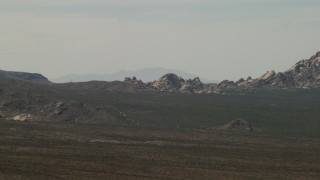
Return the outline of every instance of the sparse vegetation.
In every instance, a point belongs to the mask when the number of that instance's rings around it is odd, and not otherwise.
[[[115,91],[108,91],[105,86],[98,86],[99,82],[90,82],[97,88],[88,88],[86,83],[79,84],[43,85],[30,84],[13,80],[1,81],[1,95],[0,148],[0,179],[214,179],[317,179],[320,175],[319,139],[320,135],[320,114],[318,110],[320,105],[320,90],[273,91],[250,93],[239,95],[223,95],[156,93],[135,93]],[[234,128],[221,129],[217,128],[237,119],[241,119],[252,127],[252,131],[233,131]],[[10,113],[29,114],[37,121],[19,122],[6,120]],[[123,85],[115,87],[123,88]]]
[[[1,121],[1,130],[0,179],[7,179],[213,179],[317,179],[320,173],[319,141],[314,139],[276,137],[276,136],[239,133],[207,132],[192,130],[174,130],[139,128],[105,125],[28,122],[30,123]]]

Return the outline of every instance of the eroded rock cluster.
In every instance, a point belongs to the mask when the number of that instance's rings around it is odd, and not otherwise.
[[[275,71],[269,71],[264,74],[260,77],[256,79],[249,78],[245,81],[243,78],[236,82],[230,81],[224,81],[218,84],[217,87],[216,92],[236,91],[247,90],[272,89],[281,89],[300,88],[307,89],[316,88],[320,88],[320,51],[313,56],[309,59],[305,59],[298,62],[288,70],[284,72],[280,72],[276,73]]]
[[[199,78],[190,79],[186,80],[172,73],[168,73],[170,74],[166,74],[163,76],[158,80],[151,82],[144,83],[140,80],[137,80],[135,77],[131,78],[125,78],[124,82],[128,82],[141,87],[138,89],[143,90],[160,92],[181,93],[204,93],[202,92],[206,90],[206,86],[204,83],[203,84]]]
[[[204,88],[204,84],[201,82],[199,78],[197,78],[186,80],[174,74],[170,73],[163,76],[157,81],[152,82],[148,83],[149,87],[150,87],[155,90],[159,91],[172,92],[192,93],[197,93],[201,92]]]
[[[239,93],[247,91],[254,91],[264,89],[279,89],[302,88],[306,89],[315,88],[320,88],[320,51],[313,56],[309,59],[302,60],[297,63],[285,72],[281,72],[269,71],[265,73],[259,78],[253,79],[250,76],[246,79],[242,78],[235,82],[235,81],[224,80],[218,84],[206,84],[202,82],[197,78],[186,80],[180,77],[175,74],[170,73],[163,76],[158,80],[151,82],[145,83],[140,80],[137,80],[135,77],[131,78],[126,78],[125,81],[134,84],[138,86],[138,89],[145,91],[167,92],[172,93],[214,93],[218,94]]]
[[[31,97],[15,98],[7,97],[0,105],[0,119],[18,121],[39,121],[47,119],[54,119],[57,121],[70,121],[68,122],[84,121],[91,117],[96,111],[95,109],[84,104],[80,103],[67,103],[60,101],[53,101],[46,98],[42,96],[35,97]]]

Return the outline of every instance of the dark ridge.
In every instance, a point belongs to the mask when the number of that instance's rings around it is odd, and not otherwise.
[[[18,72],[10,71],[6,71],[0,70],[0,77],[9,78],[24,81],[35,83],[44,84],[50,84],[51,82],[44,76],[40,74],[36,73]]]

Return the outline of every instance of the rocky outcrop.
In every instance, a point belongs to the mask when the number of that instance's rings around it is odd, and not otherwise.
[[[28,93],[26,94],[17,93],[17,94],[8,95],[0,97],[0,119],[4,120],[21,121],[21,122],[28,121],[40,121],[47,120],[75,122],[82,122],[86,121],[92,117],[93,112],[96,112],[95,108],[86,105],[81,103],[56,101],[48,97],[41,96]]]
[[[218,84],[216,92],[241,91],[247,90],[252,91],[264,89],[279,89],[302,88],[306,89],[315,88],[320,88],[320,51],[313,56],[309,59],[302,60],[298,62],[288,70],[284,72],[280,72],[276,73],[275,71],[269,71],[265,73],[260,77],[256,79],[249,78],[245,81],[243,78],[236,82],[226,80]]]
[[[129,78],[129,77],[125,78],[124,82],[133,84],[139,86],[137,86],[139,90],[144,91],[162,92],[179,93],[203,93],[203,92],[206,88],[205,84],[201,82],[201,81],[198,77],[193,79],[186,80],[172,73],[170,73],[163,76],[156,81],[145,83],[144,84],[141,80],[137,80],[134,76],[133,78]]]
[[[226,89],[232,89],[237,87],[239,85],[233,81],[225,80],[223,81],[217,85],[217,88]]]
[[[32,115],[28,114],[20,114],[15,116],[11,119],[14,121],[32,121],[33,119]]]
[[[288,76],[292,78],[295,87],[302,88],[319,88],[320,86],[320,52],[319,52],[307,60],[302,60],[297,63],[284,73]]]
[[[201,93],[201,91],[205,89],[205,86],[204,85],[198,77],[193,79],[186,80],[174,74],[170,73],[163,76],[157,81],[156,81],[149,83],[148,84],[149,87],[156,91],[166,92],[170,92],[191,93]]]
[[[203,93],[203,90],[205,90],[205,86],[204,85],[201,81],[200,78],[196,77],[198,78],[191,79],[184,81],[183,80],[182,86],[179,90],[179,92],[184,93]]]
[[[141,81],[143,80],[139,80],[135,77],[129,78],[131,77],[126,77],[124,80],[125,83],[128,83],[133,85],[138,89],[142,90],[146,90],[147,88],[146,84]]]
[[[158,91],[173,92],[178,92],[181,87],[182,87],[182,83],[184,82],[184,79],[181,78],[176,75],[176,74],[171,73],[163,76],[157,81],[155,81],[151,83],[150,84],[151,87]]]
[[[309,59],[302,60],[298,62],[288,70],[284,72],[280,72],[276,73],[274,70],[268,71],[258,78],[254,79],[250,77],[246,79],[242,78],[237,81],[233,81],[225,80],[217,84],[205,84],[201,82],[199,78],[192,79],[186,80],[172,73],[164,75],[159,80],[147,83],[143,83],[141,80],[137,80],[135,77],[131,78],[126,78],[124,82],[128,82],[132,84],[138,85],[138,89],[145,91],[165,92],[178,93],[205,93],[228,94],[236,94],[255,91],[265,89],[269,90],[272,89],[287,89],[302,88],[306,89],[315,88],[320,88],[320,51],[313,56]]]
[[[234,120],[224,125],[220,128],[218,128],[222,130],[237,131],[253,131],[253,129],[249,122],[245,120],[241,119],[238,119]]]

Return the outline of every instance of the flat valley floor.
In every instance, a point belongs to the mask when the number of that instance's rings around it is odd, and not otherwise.
[[[142,128],[125,126],[90,124],[75,124],[43,122],[22,122],[0,121],[0,179],[109,179],[171,179],[175,180],[186,179],[297,179],[320,179],[320,140],[311,138],[295,138],[275,136],[252,132],[244,133],[217,131],[177,130]]]

